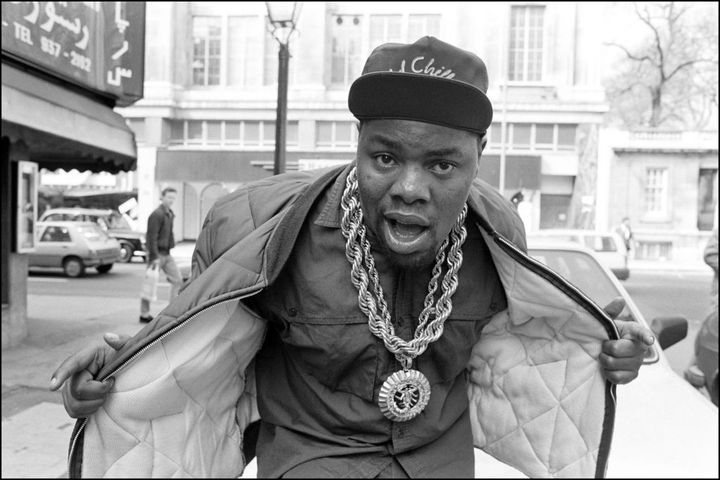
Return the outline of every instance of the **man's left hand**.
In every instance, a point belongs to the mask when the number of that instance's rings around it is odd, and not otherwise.
[[[653,345],[655,338],[651,331],[634,321],[617,320],[616,317],[624,310],[625,302],[621,297],[616,297],[603,309],[614,321],[620,336],[620,340],[608,340],[603,342],[600,360],[606,379],[615,384],[627,384],[638,376],[639,369],[642,364],[646,351]]]

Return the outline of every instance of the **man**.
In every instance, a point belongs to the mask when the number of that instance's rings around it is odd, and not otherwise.
[[[66,408],[73,417],[89,417],[79,422],[72,439],[70,475],[238,476],[256,447],[259,477],[331,477],[474,476],[479,448],[530,475],[601,475],[605,470],[614,414],[614,384],[633,380],[653,335],[637,324],[612,320],[567,282],[525,255],[524,227],[510,204],[476,176],[492,115],[485,64],[477,56],[428,36],[412,44],[385,44],[374,50],[349,93],[349,109],[361,121],[356,160],[346,167],[276,176],[247,186],[218,201],[208,215],[194,253],[192,278],[175,301],[131,340],[106,335],[109,346],[90,349],[72,356],[53,374],[52,389],[70,379],[63,393]],[[621,304],[606,307],[616,316]],[[251,432],[259,419],[257,442]]]
[[[165,187],[161,193],[161,203],[151,214],[148,219],[146,236],[148,268],[159,268],[165,273],[171,285],[170,299],[172,300],[177,295],[182,284],[182,277],[170,251],[175,245],[173,231],[173,224],[175,215],[171,208],[176,198],[177,190],[171,187]],[[149,323],[153,318],[150,314],[150,300],[141,296],[140,323]]]
[[[624,217],[620,225],[618,226],[617,231],[620,235],[624,242],[625,247],[629,258],[631,250],[633,246],[633,233],[630,224],[630,220],[628,217]]]

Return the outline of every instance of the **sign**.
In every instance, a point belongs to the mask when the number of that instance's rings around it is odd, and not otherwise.
[[[2,2],[2,52],[20,61],[40,68],[52,74],[77,84],[116,97],[118,106],[128,106],[143,97],[144,66],[145,2]]]

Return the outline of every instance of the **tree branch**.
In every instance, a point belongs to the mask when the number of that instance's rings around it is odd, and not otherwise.
[[[614,46],[621,49],[625,53],[627,57],[633,60],[641,62],[646,60],[653,64],[653,59],[647,55],[640,57],[633,54],[625,47],[621,45],[614,42],[605,42],[604,44],[608,46]]]

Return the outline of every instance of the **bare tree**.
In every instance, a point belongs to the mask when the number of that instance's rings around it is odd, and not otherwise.
[[[717,67],[718,57],[717,3],[698,5],[671,2],[659,3],[636,2],[632,6],[632,11],[637,20],[639,32],[645,32],[643,40],[639,45],[630,46],[617,42],[606,43],[622,51],[623,58],[616,66],[617,72],[606,80],[606,91],[611,104],[611,117],[618,118],[627,128],[640,126],[700,129],[705,127],[718,107]]]

